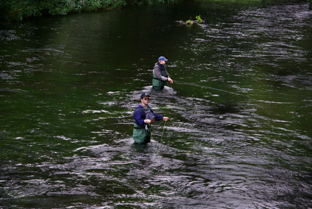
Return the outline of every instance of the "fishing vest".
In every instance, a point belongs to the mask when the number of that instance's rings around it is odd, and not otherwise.
[[[152,84],[154,89],[159,90],[164,88],[165,82],[165,81],[160,80],[155,76],[157,75],[153,74],[153,79]],[[167,73],[166,69],[161,69],[160,67],[161,75],[161,76],[168,77],[168,73]]]
[[[146,107],[148,108],[139,108],[141,112],[142,110],[146,116],[145,119],[149,119],[153,122],[151,123],[154,123],[156,119],[154,114],[152,112],[150,107]],[[134,121],[134,128],[137,129],[148,129],[148,128],[147,124],[140,126]]]
[[[147,124],[140,126],[134,122],[133,137],[135,143],[142,144],[147,143],[150,141],[151,131],[150,126],[147,125]],[[149,117],[153,117],[155,118],[154,114],[151,111],[150,107],[146,108],[140,108],[140,111],[143,111],[146,116],[145,120],[146,119],[150,119],[153,120]]]

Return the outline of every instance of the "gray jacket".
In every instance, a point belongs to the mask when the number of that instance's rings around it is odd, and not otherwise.
[[[157,63],[158,62],[156,62],[153,69],[153,73],[156,77],[158,79],[162,81],[168,81],[168,77],[170,76],[167,77],[163,76],[161,72],[161,70]],[[167,70],[166,73],[167,75]]]

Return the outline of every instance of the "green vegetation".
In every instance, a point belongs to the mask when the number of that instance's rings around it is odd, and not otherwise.
[[[185,24],[189,26],[193,25],[194,24],[199,24],[199,25],[204,22],[201,18],[201,17],[202,16],[198,15],[194,18],[197,20],[192,20],[190,19],[186,21],[179,21],[180,23]]]
[[[31,17],[35,17],[45,15],[65,15],[71,12],[92,11],[102,9],[107,9],[124,7],[130,5],[135,5],[167,3],[174,2],[174,0],[52,0],[22,0],[24,1],[16,0],[0,0],[0,21],[3,22],[18,20],[22,20]]]
[[[194,21],[189,19],[189,21],[188,19],[185,23],[188,25],[190,25],[194,24]]]
[[[203,22],[203,21],[200,16],[199,14],[197,17],[196,15],[196,21],[199,23]]]

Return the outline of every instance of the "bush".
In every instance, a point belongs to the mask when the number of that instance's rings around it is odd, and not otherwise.
[[[126,6],[127,4],[126,0],[52,0],[54,1],[48,0],[22,0],[24,1],[16,0],[0,0],[0,20],[4,21],[13,20],[22,20],[26,18],[39,16],[44,15],[65,15],[71,12],[91,11],[101,9],[121,7]]]
[[[0,0],[0,21],[5,22],[15,20],[22,20],[26,18],[39,16],[44,15],[65,15],[71,12],[92,11],[100,9],[115,8],[123,7],[127,5],[139,5],[148,4],[171,3],[175,0]]]

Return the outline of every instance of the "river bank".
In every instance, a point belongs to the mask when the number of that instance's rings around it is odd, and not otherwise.
[[[128,0],[61,0],[55,1],[43,0],[39,1],[26,0],[22,1],[0,1],[0,23],[4,24],[13,21],[19,21],[30,18],[35,17],[39,17],[49,15],[55,16],[56,15],[66,15],[70,13],[88,12],[93,11],[103,10],[107,10],[126,7],[129,6],[136,6],[156,4],[163,4],[174,3],[174,0],[136,0],[132,1]]]

